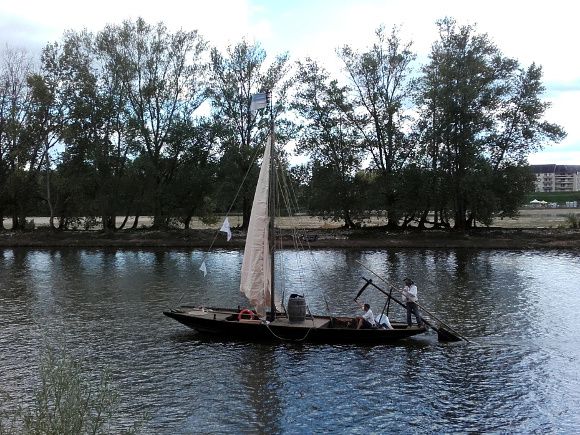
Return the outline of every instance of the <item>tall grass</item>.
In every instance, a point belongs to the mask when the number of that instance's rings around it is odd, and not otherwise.
[[[0,400],[0,435],[17,433],[30,434],[62,435],[99,434],[119,433],[118,429],[113,431],[112,423],[118,410],[120,396],[113,387],[110,373],[106,371],[100,373],[96,381],[87,379],[81,363],[62,352],[47,348],[42,355],[39,369],[40,381],[34,392],[32,402],[25,405],[21,403],[14,407],[14,399],[6,395]],[[140,423],[122,433],[128,434],[137,433]],[[145,415],[141,423],[147,419]]]
[[[566,221],[569,227],[569,228],[576,229],[580,228],[580,215],[579,215],[571,213],[566,216]]]

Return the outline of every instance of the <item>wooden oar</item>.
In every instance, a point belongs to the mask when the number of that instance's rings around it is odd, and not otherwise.
[[[400,305],[402,307],[406,309],[406,305],[404,303],[385,291],[385,290],[376,285],[372,280],[369,280],[363,277],[367,284],[372,286],[385,295],[388,299],[393,301]],[[423,323],[424,323],[439,333],[440,328],[437,327],[430,322],[428,321],[424,318],[422,318]],[[392,285],[391,288],[393,288]]]
[[[426,309],[417,302],[417,306],[430,316],[438,321],[441,325],[445,326],[449,330],[446,330],[441,327],[436,329],[439,335],[441,330],[443,331],[441,339],[447,341],[451,339],[455,341],[464,340],[469,342],[470,340],[463,336],[435,315]],[[389,281],[382,277],[372,270],[357,260],[356,262],[370,272],[376,276],[388,285],[396,290],[400,293],[404,295],[403,291],[392,285]],[[427,322],[431,327],[434,327]],[[402,305],[404,304],[398,302]]]
[[[447,330],[444,330],[444,334],[446,334],[452,337],[455,335],[456,341],[463,340],[469,342],[469,340],[456,331],[435,315],[426,309],[418,303],[416,303],[419,308],[426,313],[431,317],[438,321],[439,323],[447,328]],[[387,280],[375,272],[359,261],[355,260],[357,263],[367,270],[380,279],[388,285],[396,290],[400,293],[404,295],[403,291],[399,289],[393,285]],[[442,327],[438,329],[443,329]]]
[[[354,300],[354,302],[358,304],[357,299],[360,295],[364,289],[365,289],[369,286],[373,287],[382,293],[386,296],[388,301],[393,301],[400,305],[401,307],[406,308],[406,306],[404,303],[385,291],[385,290],[376,285],[372,280],[367,279],[363,277],[366,283],[363,288],[359,292]],[[460,341],[456,336],[450,335],[448,331],[445,331],[441,334],[447,334],[443,336],[445,338],[440,338],[440,341]],[[439,335],[442,328],[438,328],[430,322],[423,318],[422,319],[423,323],[435,330]],[[381,317],[384,313],[384,309],[382,310]]]

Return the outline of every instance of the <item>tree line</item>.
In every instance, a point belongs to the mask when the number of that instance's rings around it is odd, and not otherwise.
[[[209,45],[197,31],[169,31],[164,24],[150,25],[141,19],[105,26],[100,32],[67,31],[59,42],[46,44],[39,61],[23,50],[6,47],[0,54],[0,215],[11,218],[13,229],[24,229],[27,216],[49,215],[51,229],[67,229],[78,224],[80,217],[102,224],[103,230],[112,231],[126,227],[129,216],[135,216],[132,225],[137,228],[140,216],[152,216],[155,228],[189,224],[194,215],[210,222],[215,214],[236,211],[242,214],[242,227],[247,227],[260,154],[267,135],[270,116],[275,120],[277,145],[294,144],[296,152],[309,158],[306,164],[292,166],[284,153],[280,159],[292,188],[305,212],[342,221],[346,227],[355,227],[373,211],[385,212],[390,229],[410,226],[463,229],[490,222],[496,216],[515,216],[534,180],[526,162],[527,155],[566,136],[561,127],[544,119],[549,103],[543,99],[542,68],[535,64],[524,67],[515,59],[504,56],[487,34],[479,33],[476,27],[445,18],[436,23],[439,33],[424,64],[419,64],[411,42],[402,40],[399,28],[376,30],[372,45],[360,51],[346,44],[335,51],[343,70],[332,74],[316,59],[303,59],[292,63],[287,53],[269,58],[260,44],[243,40],[221,51]],[[272,111],[250,111],[251,95],[269,90],[272,94]],[[126,217],[119,226],[117,216]]]

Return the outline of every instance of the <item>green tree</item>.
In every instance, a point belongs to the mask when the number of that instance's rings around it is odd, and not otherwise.
[[[24,217],[33,197],[33,192],[37,191],[35,181],[28,170],[32,157],[36,163],[39,153],[34,153],[27,129],[29,124],[28,120],[31,115],[31,90],[28,83],[29,76],[35,72],[34,62],[31,55],[27,51],[15,49],[6,46],[0,52],[0,213],[1,218],[0,229],[4,229],[3,216],[12,215],[12,229],[24,228]]]
[[[328,80],[329,74],[313,60],[298,63],[297,82],[297,89],[293,106],[304,121],[301,125],[297,147],[299,153],[307,154],[315,161],[313,177],[314,189],[327,194],[312,196],[322,200],[320,204],[310,201],[310,210],[323,210],[330,213],[333,219],[343,220],[345,228],[351,228],[357,226],[353,220],[361,205],[355,184],[355,177],[361,166],[363,151],[358,145],[359,135],[349,118],[354,116],[346,100],[347,89],[339,86],[336,80]]]
[[[43,198],[48,206],[50,227],[54,229],[54,210],[52,197],[51,174],[53,168],[51,160],[51,151],[60,140],[64,116],[63,109],[58,93],[58,79],[43,68],[40,73],[29,77],[28,82],[31,89],[31,107],[26,130],[25,140],[30,151],[28,155],[29,161],[27,165],[30,181],[38,180],[40,173],[44,167],[45,193]]]
[[[292,207],[288,209],[286,215],[295,215],[299,213],[305,213],[310,200],[310,190],[312,175],[312,165],[309,161],[308,163],[296,165],[288,166],[288,170],[283,172],[283,176],[286,180],[289,191],[288,197]]]
[[[411,65],[415,57],[411,50],[411,43],[404,43],[398,35],[398,31],[395,27],[388,36],[382,27],[376,30],[376,41],[368,51],[358,52],[346,45],[338,52],[345,65],[349,77],[352,94],[349,102],[354,110],[345,112],[362,137],[362,145],[370,155],[373,167],[377,170],[381,180],[383,206],[388,212],[388,226],[397,228],[400,216],[399,204],[400,194],[396,187],[396,180],[412,151],[412,145],[407,135],[408,109],[407,105],[411,83]]]
[[[453,19],[447,18],[438,22],[440,39],[433,44],[429,62],[423,69],[419,100],[422,116],[423,142],[433,170],[440,169],[433,173],[444,174],[445,183],[449,187],[454,228],[463,230],[473,225],[478,219],[488,222],[500,202],[492,196],[488,198],[483,197],[484,192],[492,193],[493,189],[482,189],[480,185],[494,179],[501,179],[503,167],[524,164],[525,157],[548,140],[557,140],[563,137],[563,131],[556,125],[541,121],[548,104],[541,102],[541,70],[532,65],[527,71],[522,71],[517,61],[503,56],[486,34],[478,34],[473,26],[458,26]],[[512,181],[518,180],[524,183],[522,187],[529,186],[525,178],[515,177]],[[503,201],[504,211],[514,209]]]
[[[527,68],[517,68],[505,83],[505,92],[499,100],[498,110],[494,113],[492,129],[486,141],[486,151],[495,170],[511,165],[525,165],[527,156],[531,153],[540,150],[545,144],[561,141],[566,135],[562,127],[544,120],[546,110],[550,107],[550,103],[540,99],[546,90],[542,82],[542,68],[533,63]]]
[[[280,115],[286,111],[286,93],[288,85],[284,80],[287,67],[287,55],[279,55],[267,66],[266,61],[266,52],[257,44],[251,44],[244,40],[236,45],[228,47],[225,53],[220,53],[215,47],[211,52],[211,95],[213,119],[219,129],[218,137],[222,155],[220,166],[222,176],[221,193],[227,204],[231,204],[239,186],[243,186],[238,196],[242,213],[242,228],[248,228],[254,185],[251,181],[257,177],[256,157],[263,148],[270,123],[270,116],[277,121],[276,142],[285,143],[286,133]],[[252,112],[250,106],[252,95],[268,91],[273,99],[273,113],[263,110]]]
[[[60,175],[75,181],[74,189],[67,189],[68,193],[77,193],[76,197],[67,203],[78,205],[84,217],[100,217],[104,230],[115,230],[115,218],[119,209],[127,200],[121,188],[128,160],[134,150],[128,141],[125,132],[127,120],[127,102],[118,66],[107,57],[106,45],[100,43],[107,38],[84,31],[76,32],[66,32],[61,44],[53,44],[49,63],[54,69],[54,74],[59,76],[61,98],[67,115],[63,129],[62,140],[66,146],[61,158]],[[61,214],[68,214],[68,210],[61,210]]]
[[[365,208],[368,204],[367,200],[368,184],[363,172],[358,172],[351,177],[346,188],[343,175],[339,173],[331,166],[323,164],[315,159],[312,166],[312,175],[308,190],[308,207],[311,213],[318,214],[324,218],[336,221],[344,221],[344,228],[356,228],[360,226],[360,220],[369,213]],[[359,220],[355,223],[354,219]]]
[[[147,175],[151,198],[155,226],[165,226],[168,222],[168,212],[163,194],[167,184],[171,183],[178,160],[184,152],[184,144],[171,139],[181,136],[174,131],[179,130],[194,117],[194,113],[206,98],[206,66],[201,59],[207,45],[197,31],[178,31],[171,34],[162,22],[153,27],[140,18],[134,22],[126,21],[120,26],[109,26],[102,32],[100,44],[111,62],[117,66],[128,102],[129,113],[126,132],[129,136],[129,142],[140,150],[140,154],[147,160]]]
[[[433,191],[430,187],[431,176],[429,171],[416,164],[405,165],[397,179],[397,189],[400,193],[400,209],[402,213],[401,227],[405,228],[412,222],[417,222],[420,229],[424,229],[427,217],[424,212],[428,207],[432,200],[431,195]]]
[[[183,125],[181,130],[175,129],[173,134],[180,134],[173,141],[184,143],[185,151],[179,160],[171,183],[168,187],[166,195],[171,202],[170,207],[179,223],[187,230],[194,216],[200,217],[204,222],[213,223],[215,218],[214,211],[216,206],[214,196],[217,174],[215,151],[213,145],[217,131],[215,126],[210,120],[206,119],[196,125]]]

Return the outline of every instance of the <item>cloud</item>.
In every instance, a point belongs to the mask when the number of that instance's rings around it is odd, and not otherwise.
[[[562,165],[569,164],[579,164],[576,162],[580,162],[580,151],[570,150],[572,151],[544,151],[537,153],[531,154],[528,158],[528,164],[558,164]]]
[[[30,21],[21,17],[0,13],[0,45],[16,48],[24,48],[29,50],[34,53],[39,53],[41,49],[46,43],[45,37],[46,29],[41,27]]]
[[[557,150],[562,153],[564,150],[580,152],[580,125],[577,121],[578,116],[577,113],[578,101],[580,101],[580,90],[553,93],[550,99],[552,106],[547,110],[545,118],[549,121],[563,126],[567,134],[566,138],[561,142],[553,145],[545,150]],[[580,163],[580,159],[576,161]]]
[[[546,119],[550,122],[554,122],[564,127],[567,134],[566,138],[562,142],[548,145],[540,152],[532,154],[528,157],[528,161],[532,164],[580,164],[580,126],[577,121],[577,106],[580,99],[580,89],[551,93],[549,100],[552,102],[552,106],[546,113]]]
[[[140,17],[152,24],[162,21],[171,29],[199,30],[205,38],[219,46],[238,39],[243,35],[252,33],[250,22],[252,9],[248,1],[213,0],[209,2],[184,2],[177,0],[164,0],[162,3],[144,0],[102,0],[98,2],[79,3],[78,1],[64,0],[45,1],[34,0],[28,1],[1,2],[0,7],[0,24],[0,40],[18,40],[24,32],[17,30],[22,27],[27,32],[32,31],[28,40],[35,40],[37,45],[44,45],[48,42],[59,40],[65,30],[81,30],[85,28],[91,31],[98,31],[108,24],[118,24],[127,19],[133,20]]]

